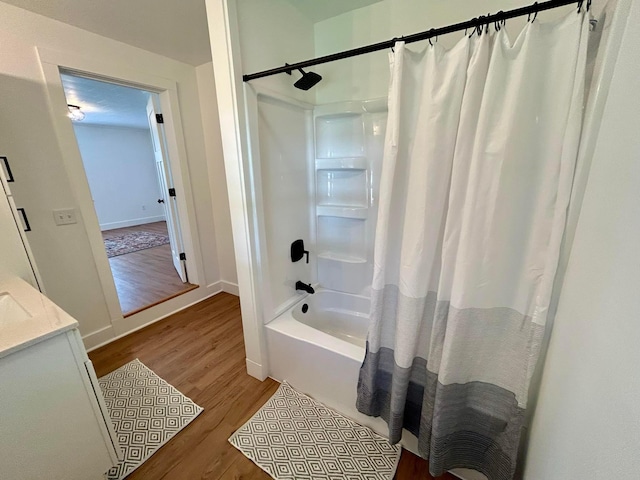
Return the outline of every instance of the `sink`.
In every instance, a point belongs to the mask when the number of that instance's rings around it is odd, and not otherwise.
[[[32,316],[7,292],[0,292],[0,325],[5,325],[22,321],[29,319]]]

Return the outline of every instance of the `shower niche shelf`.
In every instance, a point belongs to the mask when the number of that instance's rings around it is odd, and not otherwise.
[[[317,258],[324,260],[346,263],[351,264],[362,264],[367,263],[366,258],[343,255],[336,253],[330,252],[326,251],[328,252],[323,252],[317,255]]]
[[[326,158],[316,159],[316,170],[320,171],[323,170],[366,170],[368,167],[368,161],[366,157],[338,157],[334,158]]]
[[[345,113],[341,114],[319,115],[315,117],[316,141],[316,158],[322,159],[351,158],[364,156],[365,150],[365,133],[363,119],[361,113]]]
[[[373,256],[372,239],[377,209],[377,182],[381,160],[386,121],[386,98],[367,101],[349,101],[318,106],[314,108],[315,156],[315,188],[316,244],[318,280],[323,287],[342,292],[367,295],[373,272]]]
[[[366,208],[368,204],[367,170],[318,170],[316,173],[316,202],[318,206],[335,206],[361,208]]]
[[[317,225],[317,250],[321,256],[335,260],[347,261],[354,264],[360,260],[366,261],[366,237],[365,220],[358,218],[342,217],[333,215],[329,216],[319,215]]]
[[[366,220],[368,213],[368,208],[366,207],[335,205],[318,205],[316,208],[316,212],[319,217],[334,217],[354,219],[362,220]]]

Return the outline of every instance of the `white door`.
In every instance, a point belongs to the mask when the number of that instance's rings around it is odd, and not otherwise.
[[[180,231],[180,226],[176,198],[169,166],[166,146],[164,136],[163,125],[157,121],[156,113],[159,111],[156,95],[152,94],[149,99],[147,105],[147,116],[152,139],[156,163],[156,167],[161,194],[159,201],[163,205],[169,236],[173,262],[178,273],[183,282],[188,282],[182,237]],[[170,188],[173,194],[170,194]]]

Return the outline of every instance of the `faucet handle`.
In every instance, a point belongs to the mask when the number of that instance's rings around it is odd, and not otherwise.
[[[291,247],[291,258],[292,262],[296,262],[302,259],[306,254],[306,263],[309,264],[309,251],[304,249],[304,242],[301,238],[292,242]]]

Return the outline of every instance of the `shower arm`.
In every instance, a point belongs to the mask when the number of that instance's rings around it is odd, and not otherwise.
[[[396,38],[390,40],[369,45],[292,64],[287,64],[283,66],[251,74],[243,75],[243,81],[245,82],[282,73],[290,73],[291,71],[331,62],[378,51],[385,50],[393,47],[398,40],[407,44],[426,40],[458,31],[475,30],[481,33],[485,26],[493,24],[499,25],[506,20],[517,17],[535,15],[539,12],[577,3],[579,13],[585,1],[587,10],[591,4],[591,0],[550,0],[542,3],[535,2],[531,5],[506,11],[501,11],[492,15],[482,16],[463,22],[443,27]]]

